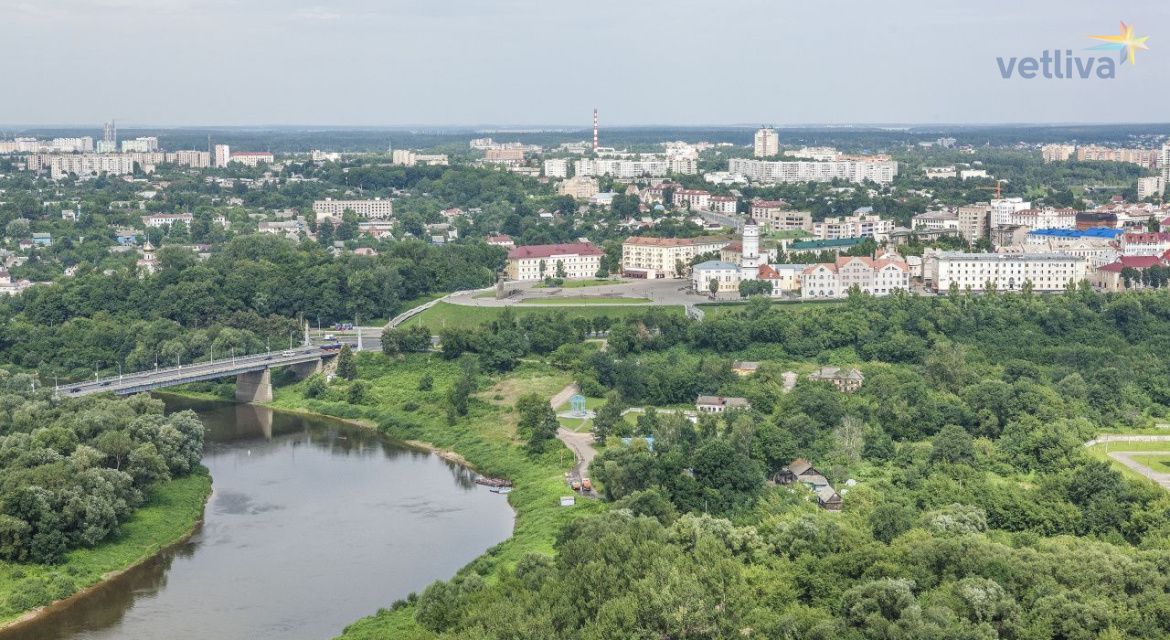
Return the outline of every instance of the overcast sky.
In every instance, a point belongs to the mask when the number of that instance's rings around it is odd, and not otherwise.
[[[1098,0],[990,0],[977,2],[838,0],[409,0],[0,0],[5,55],[1,59],[0,124],[96,124],[113,117],[128,125],[448,125],[493,124],[589,125],[592,107],[600,108],[603,124],[1009,123],[1014,122],[1162,122],[1170,119],[1170,4],[1164,0],[1131,0],[1118,9]],[[1137,65],[1119,65],[1116,80],[1002,79],[995,57],[1039,56],[1043,49],[1073,49],[1076,55],[1117,57],[1115,52],[1088,52],[1086,34],[1117,34],[1120,22],[1133,23],[1151,50],[1137,52]]]

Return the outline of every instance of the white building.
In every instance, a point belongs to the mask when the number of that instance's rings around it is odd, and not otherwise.
[[[692,285],[695,291],[701,293],[710,293],[711,281],[719,282],[716,295],[737,293],[740,280],[740,267],[732,262],[712,260],[695,265],[692,269]]]
[[[1073,209],[1060,209],[1046,208],[1044,209],[1027,209],[1017,210],[1011,213],[1006,224],[996,226],[1022,226],[1034,229],[1076,229],[1076,217],[1077,211]]]
[[[1139,200],[1144,200],[1153,196],[1160,196],[1164,193],[1166,182],[1162,176],[1147,177],[1139,178],[1137,182],[1137,196]]]
[[[345,210],[351,210],[359,216],[366,218],[386,219],[393,216],[393,200],[379,198],[360,200],[334,200],[330,198],[314,201],[313,208],[318,220],[329,219],[340,219]]]
[[[813,235],[819,240],[833,240],[846,238],[873,237],[878,241],[884,241],[893,230],[894,224],[892,220],[886,220],[877,215],[859,215],[854,216],[827,218],[823,221],[813,223]]]
[[[887,259],[874,260],[868,257],[840,257],[833,263],[823,263],[808,266],[801,275],[801,299],[832,298],[844,298],[852,288],[856,288],[862,292],[877,296],[887,296],[897,290],[908,291],[910,272],[908,264],[901,260]]]
[[[235,152],[231,154],[231,161],[240,163],[246,166],[255,167],[263,163],[270,164],[274,164],[274,155],[270,152]]]
[[[627,277],[654,279],[671,277],[680,278],[686,275],[687,267],[696,256],[718,252],[735,240],[732,236],[701,236],[693,238],[659,238],[631,236],[622,245],[622,274]]]
[[[990,226],[994,227],[1011,225],[1012,215],[1019,211],[1031,208],[1031,201],[1025,201],[1018,197],[1008,198],[993,199],[990,204],[992,210],[990,222]]]
[[[752,181],[761,183],[824,182],[839,179],[857,183],[871,180],[880,184],[890,184],[898,172],[898,162],[890,160],[849,160],[822,162],[808,161],[774,161],[734,158],[729,160],[729,173],[742,175]]]
[[[731,215],[737,213],[737,198],[730,196],[709,196],[708,203],[709,210],[718,213]]]
[[[1170,250],[1170,233],[1160,232],[1139,232],[1135,233],[1126,233],[1120,236],[1120,249],[1123,256],[1161,256]]]
[[[131,157],[123,155],[86,154],[84,155],[54,155],[49,160],[49,167],[52,179],[59,180],[71,174],[82,176],[97,175],[103,173],[113,175],[125,175],[132,174],[134,170],[134,163]]]
[[[1083,258],[1060,253],[1035,253],[1015,254],[948,252],[933,252],[924,256],[924,278],[939,291],[947,291],[953,283],[961,290],[984,291],[987,282],[994,290],[1013,291],[1021,290],[1025,282],[1030,282],[1034,291],[1062,291],[1071,283],[1078,283],[1087,277],[1087,261]]]
[[[129,153],[133,152],[144,153],[151,153],[159,151],[158,137],[139,137],[133,140],[122,140],[121,147],[123,153]]]
[[[758,158],[762,158],[774,156],[779,153],[778,142],[778,136],[776,132],[772,127],[764,126],[759,129],[754,136],[753,155]]]
[[[544,171],[544,175],[549,178],[568,178],[569,162],[567,159],[559,158],[552,158],[544,161],[543,165]]]
[[[581,177],[599,177],[605,175],[622,179],[665,177],[670,171],[670,162],[666,160],[631,160],[609,159],[583,159],[575,161],[575,175]]]
[[[709,210],[710,192],[703,190],[699,190],[679,189],[674,192],[673,197],[673,205],[680,208],[686,208],[692,210]]]
[[[508,253],[506,272],[509,279],[519,281],[541,280],[547,277],[558,277],[558,271],[563,272],[563,277],[570,279],[594,278],[601,267],[601,260],[605,253],[591,243],[575,243],[571,244],[517,246]]]
[[[597,179],[578,175],[572,178],[567,179],[557,184],[556,188],[558,195],[568,195],[578,199],[587,199],[599,193],[599,182]]]
[[[183,224],[189,228],[193,220],[193,215],[189,213],[171,214],[157,213],[150,215],[141,217],[142,222],[146,227],[160,228],[169,226],[175,224]]]
[[[229,145],[215,145],[214,150],[214,165],[217,167],[227,167],[231,161],[231,151]]]
[[[955,212],[945,211],[929,211],[912,217],[911,229],[944,230],[952,230],[958,232],[960,228],[959,219],[959,214]]]

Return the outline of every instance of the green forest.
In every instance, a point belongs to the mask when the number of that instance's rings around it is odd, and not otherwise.
[[[576,519],[558,534],[555,557],[533,553],[497,572],[481,575],[471,566],[450,582],[438,582],[384,613],[388,620],[406,611],[413,622],[395,638],[658,638],[1037,639],[1164,638],[1170,631],[1170,496],[1156,484],[1124,475],[1082,445],[1100,432],[1145,428],[1170,410],[1167,357],[1170,301],[1157,291],[1102,295],[1075,287],[1058,295],[854,296],[840,306],[780,307],[760,297],[747,305],[710,311],[700,323],[653,309],[592,325],[558,313],[518,320],[507,313],[468,335],[442,334],[446,358],[477,358],[487,370],[504,371],[535,355],[570,373],[587,395],[606,398],[593,424],[603,446],[591,469],[610,506],[607,514]],[[797,457],[808,458],[843,495],[843,512],[823,511],[803,485],[775,484],[776,474]],[[690,421],[665,409],[623,419],[623,407],[692,405],[699,393],[748,397],[752,407]],[[847,394],[805,375],[822,365],[855,366],[866,376],[861,390]],[[520,436],[535,455],[546,449],[547,418],[521,402]],[[749,378],[732,374],[730,359],[759,360],[762,366]],[[375,623],[351,628],[346,638],[382,638]],[[581,339],[608,328],[607,350]],[[786,394],[781,373],[798,372],[801,380]]]

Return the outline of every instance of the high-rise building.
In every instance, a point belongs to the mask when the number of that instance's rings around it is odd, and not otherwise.
[[[229,145],[215,145],[214,150],[214,163],[216,167],[227,167],[231,160],[231,153]]]
[[[1161,151],[1160,165],[1162,173],[1163,182],[1170,184],[1170,141],[1163,144]]]
[[[116,124],[113,119],[109,122],[104,124],[103,136],[103,140],[108,143],[117,143],[117,135]]]
[[[779,154],[778,143],[778,137],[776,132],[772,127],[764,126],[756,132],[754,140],[754,157],[769,157]]]

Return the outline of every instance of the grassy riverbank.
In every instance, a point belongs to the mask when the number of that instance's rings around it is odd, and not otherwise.
[[[90,549],[76,549],[66,554],[64,562],[58,565],[43,565],[0,562],[0,624],[9,624],[36,608],[67,597],[110,576],[121,572],[149,558],[159,551],[186,538],[201,519],[205,503],[211,491],[211,478],[201,466],[200,472],[164,483],[154,490],[147,504],[137,510],[132,518],[120,526],[118,535]]]
[[[365,405],[346,404],[344,383],[339,383],[320,399],[305,398],[303,383],[277,389],[274,408],[313,412],[377,425],[378,429],[394,438],[426,444],[440,450],[451,451],[485,475],[510,478],[517,485],[508,500],[517,513],[513,537],[491,549],[460,572],[474,572],[492,582],[501,568],[512,566],[527,553],[552,554],[555,539],[562,526],[573,518],[605,509],[599,501],[579,500],[573,508],[559,507],[559,497],[570,493],[563,478],[574,462],[573,455],[557,441],[543,455],[531,456],[516,433],[517,417],[512,407],[519,396],[533,391],[549,398],[571,381],[566,373],[545,365],[528,361],[506,376],[481,376],[480,388],[469,404],[469,415],[448,426],[445,416],[445,394],[459,376],[459,365],[432,355],[417,355],[391,360],[375,352],[358,356],[359,379],[369,388]],[[349,640],[408,636],[415,629],[412,606],[384,610],[349,627],[343,637]],[[429,373],[434,380],[431,392],[417,389],[423,373]]]

